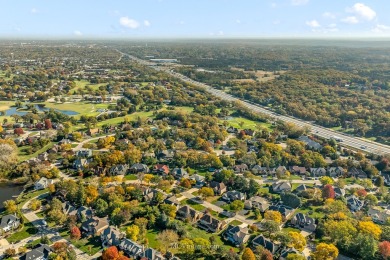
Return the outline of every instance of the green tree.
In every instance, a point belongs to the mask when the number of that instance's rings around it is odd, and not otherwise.
[[[236,200],[231,203],[230,204],[230,208],[231,210],[236,212],[242,210],[243,210],[244,206],[244,202],[240,200]]]

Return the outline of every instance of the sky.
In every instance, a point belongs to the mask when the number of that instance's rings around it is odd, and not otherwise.
[[[158,38],[211,38],[258,37],[384,37],[390,36],[390,0],[367,0],[363,1],[343,0],[76,0],[0,0],[0,37],[27,37],[50,38],[60,37],[71,38],[143,38],[147,37]]]

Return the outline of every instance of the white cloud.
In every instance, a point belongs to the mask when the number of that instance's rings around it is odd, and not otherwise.
[[[144,20],[144,26],[148,27],[151,26],[151,25],[150,21],[146,20]]]
[[[218,34],[219,36],[223,36],[224,34],[224,32],[222,30],[218,32]]]
[[[333,28],[337,27],[337,24],[333,23],[331,24],[330,24],[326,27]]]
[[[278,5],[274,2],[272,3],[271,4],[271,8],[276,8],[277,6]]]
[[[375,33],[381,33],[390,32],[390,26],[388,26],[381,24],[377,24],[371,31]]]
[[[325,18],[335,19],[336,17],[336,15],[330,12],[325,12],[321,15]]]
[[[275,20],[272,22],[274,25],[278,25],[281,24],[281,21],[279,20]]]
[[[38,9],[36,9],[35,7],[33,8],[29,11],[33,14],[38,13]]]
[[[376,12],[368,6],[362,3],[355,3],[353,7],[349,8],[347,8],[347,12],[349,12],[354,14],[360,18],[369,21],[373,20],[376,16]]]
[[[308,3],[310,1],[308,0],[291,0],[291,4],[295,6],[304,5]]]
[[[355,24],[359,23],[359,21],[357,17],[355,16],[350,16],[343,18],[341,21],[345,23],[351,24]]]
[[[316,28],[321,26],[318,22],[317,20],[310,20],[312,21],[308,21],[307,20],[306,25],[312,28]]]
[[[236,23],[239,24],[242,22],[238,19],[236,19]]]
[[[181,25],[184,25],[185,23],[186,22],[182,20],[178,23]]]
[[[121,17],[119,20],[120,25],[121,25],[128,28],[132,29],[136,29],[140,26],[139,22],[133,19],[131,19],[127,17]]]
[[[76,36],[82,36],[83,35],[81,31],[77,30],[76,30],[72,33]]]

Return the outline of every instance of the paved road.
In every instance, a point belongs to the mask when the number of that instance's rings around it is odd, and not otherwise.
[[[325,138],[331,138],[335,136],[340,137],[342,141],[340,145],[365,152],[381,155],[390,154],[390,146],[351,136],[308,122],[291,116],[284,116],[273,112],[266,108],[259,105],[256,105],[249,101],[236,98],[231,95],[200,82],[195,81],[179,73],[173,72],[168,68],[155,66],[151,63],[137,58],[131,55],[118,51],[123,55],[127,56],[133,60],[147,66],[149,66],[159,71],[163,71],[188,83],[204,88],[208,92],[224,100],[235,102],[240,102],[242,105],[255,112],[265,114],[275,119],[281,120],[286,122],[290,122],[302,127],[305,126],[309,127],[314,135]]]
[[[73,151],[77,151],[82,149],[84,144],[90,142],[94,140],[99,140],[97,139],[103,138],[109,136],[115,136],[115,134],[110,134],[108,135],[107,135],[91,138],[85,140],[81,142],[75,147],[74,146]]]
[[[34,240],[38,239],[43,235],[47,235],[50,240],[57,242],[66,242],[67,244],[71,244],[69,241],[61,237],[58,232],[57,228],[51,228],[43,224],[43,219],[37,216],[35,212],[30,210],[28,207],[31,200],[39,197],[43,195],[39,195],[27,201],[22,207],[21,211],[25,218],[30,222],[39,230],[39,234],[30,237],[20,242],[19,247],[26,244],[28,240]],[[79,249],[73,246],[74,249],[77,255],[77,259],[85,260],[89,260],[96,259],[100,256],[100,252],[93,256],[90,256]],[[17,248],[16,244],[13,248]]]
[[[227,222],[229,222],[233,220],[235,220],[239,221],[248,225],[252,225],[256,222],[255,221],[247,219],[245,218],[247,217],[237,214],[234,217],[226,219]],[[222,208],[211,203],[206,201],[203,201],[203,202],[199,204],[207,208],[209,208],[214,211],[219,213],[223,211],[223,209]],[[196,197],[192,194],[190,194],[199,189],[195,188],[191,189],[191,190],[184,192],[181,193],[185,198],[190,199],[194,198]]]

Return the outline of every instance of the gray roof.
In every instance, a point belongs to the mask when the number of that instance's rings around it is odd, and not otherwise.
[[[0,227],[1,228],[7,227],[9,224],[10,223],[14,222],[20,219],[14,215],[10,214],[9,214],[7,215],[6,215],[1,218]]]

